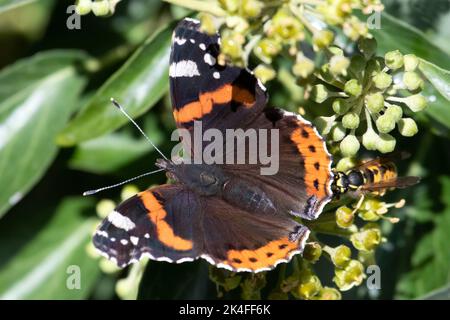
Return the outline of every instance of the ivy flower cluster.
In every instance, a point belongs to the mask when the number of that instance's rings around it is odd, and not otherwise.
[[[76,4],[76,13],[80,15],[85,15],[91,12],[95,14],[93,15],[100,16],[108,16],[114,14],[116,5],[122,0],[77,0],[75,4]]]

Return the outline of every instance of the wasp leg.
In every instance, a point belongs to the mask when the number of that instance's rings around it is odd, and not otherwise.
[[[365,197],[365,194],[361,194],[361,195],[353,211],[352,212],[353,215],[356,214],[356,213],[360,208],[361,207]]]

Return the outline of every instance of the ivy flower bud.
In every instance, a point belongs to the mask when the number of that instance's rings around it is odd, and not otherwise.
[[[121,200],[124,201],[140,192],[136,185],[129,184],[124,187],[121,192]]]
[[[331,134],[332,140],[336,142],[340,141],[344,138],[346,134],[346,130],[342,124],[340,123],[336,123],[331,130]]]
[[[410,71],[410,72],[414,71],[417,67],[419,63],[419,61],[417,57],[413,54],[408,54],[404,56],[404,65],[405,71]]]
[[[380,139],[378,135],[372,128],[368,128],[366,132],[363,134],[362,139],[362,143],[367,150],[376,150],[379,139]]]
[[[240,34],[245,33],[248,28],[249,28],[249,24],[246,19],[243,18],[239,16],[230,16],[225,19],[227,27]]]
[[[342,245],[337,246],[339,247],[333,248],[329,247],[325,247],[324,249],[329,255],[334,265],[339,268],[345,268],[351,259],[351,254],[352,254],[351,250],[348,246]]]
[[[314,62],[310,59],[302,55],[301,55],[297,57],[296,62],[293,67],[292,70],[294,74],[295,75],[302,78],[307,78],[314,71],[315,67]]]
[[[342,155],[347,157],[352,156],[354,156],[358,151],[360,147],[360,144],[358,140],[355,136],[356,135],[348,135],[342,140],[340,144],[340,148]]]
[[[398,127],[400,134],[406,137],[410,137],[415,135],[418,131],[418,128],[416,122],[411,118],[404,118],[398,121]]]
[[[362,86],[358,81],[357,79],[350,79],[345,83],[344,90],[347,94],[354,96],[360,96],[362,92]]]
[[[219,2],[223,9],[230,13],[233,13],[237,11],[240,5],[240,2],[237,0],[219,0]]]
[[[389,87],[392,83],[392,76],[388,74],[385,72],[377,72],[373,78],[373,81],[377,89],[383,90]]]
[[[341,115],[347,113],[351,106],[346,99],[344,99],[338,98],[340,99],[335,99],[332,104],[333,111],[338,114]]]
[[[321,283],[318,277],[314,275],[309,278],[309,281],[300,284],[297,292],[298,296],[304,299],[309,299],[316,295],[321,289],[322,287]]]
[[[346,206],[340,206],[336,211],[336,224],[341,228],[349,228],[353,223],[354,218],[353,211],[352,209]]]
[[[379,59],[373,58],[366,63],[366,67],[365,72],[368,76],[372,77],[374,76],[381,71],[382,68]]]
[[[393,119],[395,121],[393,122],[398,122],[402,117],[403,113],[403,109],[400,106],[396,105],[392,105],[388,106],[385,112],[385,115],[387,115]]]
[[[107,217],[107,215],[115,209],[116,205],[113,200],[107,199],[103,199],[98,202],[96,206],[96,212],[99,217],[103,219]]]
[[[270,33],[276,36],[286,40],[297,39],[301,38],[303,35],[303,26],[297,18],[293,17],[289,10],[283,7],[278,10],[271,20],[271,31]]]
[[[331,116],[329,117],[322,116],[315,118],[313,122],[318,130],[322,135],[327,135],[329,134],[332,127],[335,122],[335,117]]]
[[[417,94],[409,96],[405,98],[404,98],[403,102],[414,112],[417,112],[423,110],[427,105],[427,101],[425,97],[420,94]]]
[[[361,38],[358,42],[358,47],[361,53],[363,53],[366,58],[368,59],[373,56],[373,55],[375,52],[377,47],[377,43],[375,39],[373,38]]]
[[[264,5],[261,1],[253,0],[245,0],[243,1],[242,10],[243,14],[245,17],[254,18],[260,16],[261,13]]]
[[[365,104],[371,113],[377,114],[378,113],[384,108],[384,98],[382,93],[381,92],[377,92],[375,93],[369,94],[365,96]]]
[[[273,68],[268,65],[260,64],[254,69],[254,73],[256,77],[264,83],[265,83],[275,78],[276,74],[276,72]]]
[[[354,55],[351,59],[350,65],[349,67],[352,72],[356,75],[361,73],[364,69],[366,65],[366,62],[363,56],[358,54],[356,55]]]
[[[403,74],[403,82],[408,90],[410,91],[414,91],[423,86],[423,81],[421,77],[415,72],[411,71],[408,71]]]
[[[345,158],[340,159],[337,164],[335,168],[339,171],[344,171],[344,172],[355,166],[356,164],[353,158],[347,157],[343,157]]]
[[[342,119],[342,125],[346,128],[350,129],[354,129],[358,128],[360,121],[359,115],[355,112],[351,112],[346,114],[345,114]]]
[[[106,274],[112,274],[116,273],[121,270],[115,263],[107,259],[101,259],[99,262],[99,268]]]
[[[334,39],[334,35],[332,31],[328,30],[321,30],[319,31],[314,33],[313,38],[313,43],[316,50],[316,51],[321,50],[330,46]]]
[[[317,299],[320,300],[341,300],[342,297],[340,292],[337,289],[329,287],[325,287],[321,289],[317,295]]]
[[[224,32],[222,35],[222,41],[221,52],[226,55],[233,59],[237,59],[241,58],[242,52],[242,47],[243,41],[242,36],[236,33],[232,32]]]
[[[365,226],[362,230],[351,235],[350,240],[355,248],[359,250],[366,251],[372,251],[380,244],[382,239],[381,232],[377,225],[370,223]]]
[[[334,75],[346,75],[347,73],[347,68],[349,67],[350,63],[349,59],[344,56],[340,55],[334,55],[330,60],[329,64],[330,66],[330,72]]]
[[[320,84],[313,86],[312,90],[311,91],[311,96],[312,100],[318,103],[322,103],[323,102],[329,97],[329,93],[327,89],[324,85]]]
[[[274,39],[267,38],[263,38],[265,39],[260,40],[256,46],[255,45],[254,52],[255,54],[259,59],[265,63],[270,64],[272,61],[272,57],[278,54],[282,48],[280,43]]]
[[[355,260],[351,260],[346,268],[342,270],[335,270],[335,276],[333,280],[340,290],[341,291],[346,291],[352,288],[361,284],[365,276],[364,273],[364,268],[361,262]]]
[[[391,51],[386,53],[385,56],[385,64],[391,69],[395,70],[401,68],[403,65],[403,56],[398,49],[394,51]]]
[[[307,243],[303,252],[303,258],[312,263],[313,263],[317,262],[320,258],[322,253],[322,248],[319,243],[315,242],[309,242],[311,243]]]
[[[202,30],[211,35],[215,34],[217,30],[215,25],[214,22],[214,16],[203,12],[199,14],[199,18],[201,22],[201,26]]]
[[[378,117],[378,118],[376,121],[376,125],[379,132],[384,133],[388,133],[394,129],[395,127],[395,119],[391,116],[388,114],[386,113],[382,115]]]
[[[89,14],[92,8],[92,1],[90,0],[77,0],[75,10],[78,15],[84,15]]]
[[[396,141],[394,137],[386,133],[380,133],[379,138],[380,136],[380,138],[377,144],[377,149],[382,153],[387,153],[391,152],[395,149]]]
[[[110,10],[109,2],[106,0],[102,0],[100,1],[96,1],[91,4],[94,15],[99,16],[105,16],[109,14]]]

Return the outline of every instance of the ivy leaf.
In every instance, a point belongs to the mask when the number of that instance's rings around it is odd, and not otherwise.
[[[128,59],[124,65],[107,80],[83,109],[68,125],[58,137],[58,143],[63,146],[72,146],[81,142],[92,139],[113,131],[129,121],[122,113],[112,106],[110,98],[114,97],[124,108],[134,118],[146,112],[168,91],[168,65],[170,49],[170,40],[174,25],[171,24],[155,35],[151,37]]]
[[[444,97],[450,102],[450,71],[441,68],[425,60],[421,59],[419,66],[419,68],[425,76],[441,94]]]
[[[7,182],[2,184],[2,192],[0,192],[0,216],[21,199],[41,177],[56,155],[58,149],[54,141],[56,135],[65,125],[71,114],[77,106],[76,101],[86,81],[84,77],[78,73],[76,65],[87,57],[82,51],[60,50],[41,53],[16,63],[0,72],[0,132],[0,181]]]
[[[423,238],[421,240],[416,247],[411,260],[412,271],[401,278],[397,286],[397,294],[399,298],[413,298],[422,296],[434,290],[450,283],[450,249],[449,251],[450,235],[448,231],[450,228],[450,177],[443,177],[441,180],[443,188],[442,195],[442,201],[446,208],[439,214],[434,213],[434,229]]]
[[[0,299],[78,299],[87,298],[99,274],[98,262],[86,254],[86,246],[91,237],[96,220],[95,218],[86,218],[86,212],[93,210],[94,202],[92,198],[78,198],[67,198],[56,207],[42,208],[23,208],[14,215],[9,215],[1,222],[0,231]],[[77,277],[79,274],[80,286],[77,286],[77,279],[69,277]]]

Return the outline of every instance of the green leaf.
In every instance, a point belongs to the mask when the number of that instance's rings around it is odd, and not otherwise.
[[[422,238],[416,247],[411,260],[411,271],[401,278],[397,286],[397,294],[399,298],[414,298],[422,296],[436,289],[444,286],[450,284],[450,249],[449,251],[450,236],[449,232],[450,228],[450,177],[444,177],[441,179],[443,188],[442,195],[442,202],[446,208],[440,213],[433,213],[434,219],[434,229]]]
[[[58,149],[54,142],[55,136],[64,126],[76,105],[76,100],[86,80],[78,73],[75,64],[86,58],[85,54],[79,51],[54,51],[40,54],[23,60],[0,72],[0,82],[2,86],[0,92],[0,181],[4,182],[0,194],[0,216],[23,197],[30,188],[38,181],[52,161],[56,154]]]
[[[26,5],[31,3],[41,1],[39,0],[0,0],[0,14],[8,10],[14,9],[21,6]]]
[[[425,300],[450,300],[450,285],[436,290],[435,290],[432,292],[418,299]]]
[[[0,227],[0,299],[82,299],[88,296],[99,275],[98,262],[86,254],[86,246],[91,237],[92,231],[96,222],[96,218],[86,218],[86,214],[94,209],[94,199],[82,197],[65,199],[58,206],[45,209],[27,208],[5,218]],[[69,277],[75,275],[74,269],[80,270],[80,289],[69,285],[77,283]]]
[[[419,68],[425,76],[441,94],[444,97],[450,102],[450,71],[441,68],[425,60],[421,59],[419,66]]]
[[[126,110],[133,118],[145,113],[168,91],[168,65],[170,49],[170,40],[174,25],[170,25],[147,40],[127,61],[122,67],[109,78],[77,116],[73,119],[58,137],[58,144],[65,146],[71,146],[113,131],[129,121],[122,113],[112,106],[109,98],[114,97]]]

